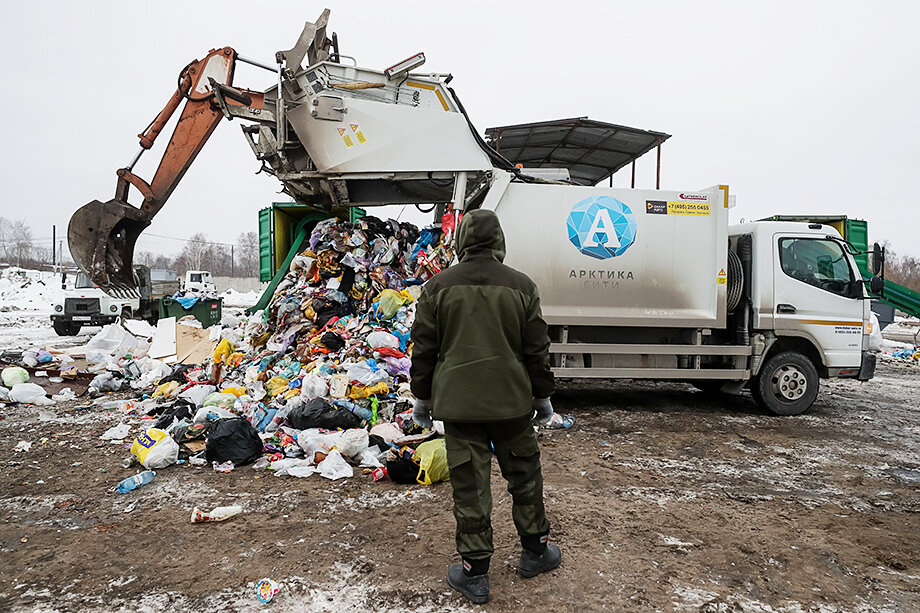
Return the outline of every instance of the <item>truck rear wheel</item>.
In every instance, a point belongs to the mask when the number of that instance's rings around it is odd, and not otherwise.
[[[756,402],[762,407],[777,415],[788,416],[801,414],[811,406],[818,394],[819,380],[816,368],[808,358],[796,351],[788,351],[771,356],[763,366],[752,388],[752,394]]]
[[[53,322],[53,328],[59,336],[74,336],[78,334],[81,328],[81,325],[73,322]]]

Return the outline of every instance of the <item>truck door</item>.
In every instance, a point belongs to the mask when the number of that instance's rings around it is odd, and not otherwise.
[[[861,361],[862,339],[864,320],[864,300],[852,297],[856,283],[860,283],[852,259],[838,242],[814,235],[774,235],[774,326],[778,335],[787,334],[811,337],[824,352],[827,367],[832,369],[859,367]]]

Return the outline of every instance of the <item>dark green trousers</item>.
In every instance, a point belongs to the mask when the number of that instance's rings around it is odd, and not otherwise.
[[[467,423],[463,422],[445,422],[445,440],[453,494],[456,525],[456,542],[458,553],[465,559],[481,559],[491,557],[494,551],[491,522],[492,501],[491,488],[491,459],[494,451],[513,500],[512,515],[518,534],[522,537],[547,534],[549,530],[543,499],[543,484],[538,443],[529,416],[508,421]]]

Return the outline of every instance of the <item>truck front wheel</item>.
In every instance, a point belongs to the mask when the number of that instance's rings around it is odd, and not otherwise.
[[[53,328],[57,335],[62,336],[74,336],[78,334],[81,328],[81,325],[73,322],[53,322]]]
[[[796,351],[788,351],[774,355],[764,364],[751,389],[755,401],[762,407],[777,415],[788,416],[801,414],[811,406],[818,394],[819,380],[816,368],[808,358]]]

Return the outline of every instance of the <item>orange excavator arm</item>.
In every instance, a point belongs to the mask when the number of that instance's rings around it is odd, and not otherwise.
[[[98,286],[115,295],[131,295],[136,293],[136,283],[132,267],[134,247],[138,238],[170,196],[225,114],[226,105],[238,105],[260,110],[264,103],[264,93],[236,89],[231,86],[237,55],[231,47],[211,50],[202,60],[193,60],[179,74],[177,89],[159,114],[139,136],[141,148],[127,167],[118,170],[115,197],[105,202],[95,200],[78,209],[71,218],[68,230],[68,243],[75,262]],[[150,149],[184,99],[185,105],[153,178],[149,183],[134,173],[133,168],[144,151]],[[138,209],[127,202],[131,185],[142,195],[143,201]]]

